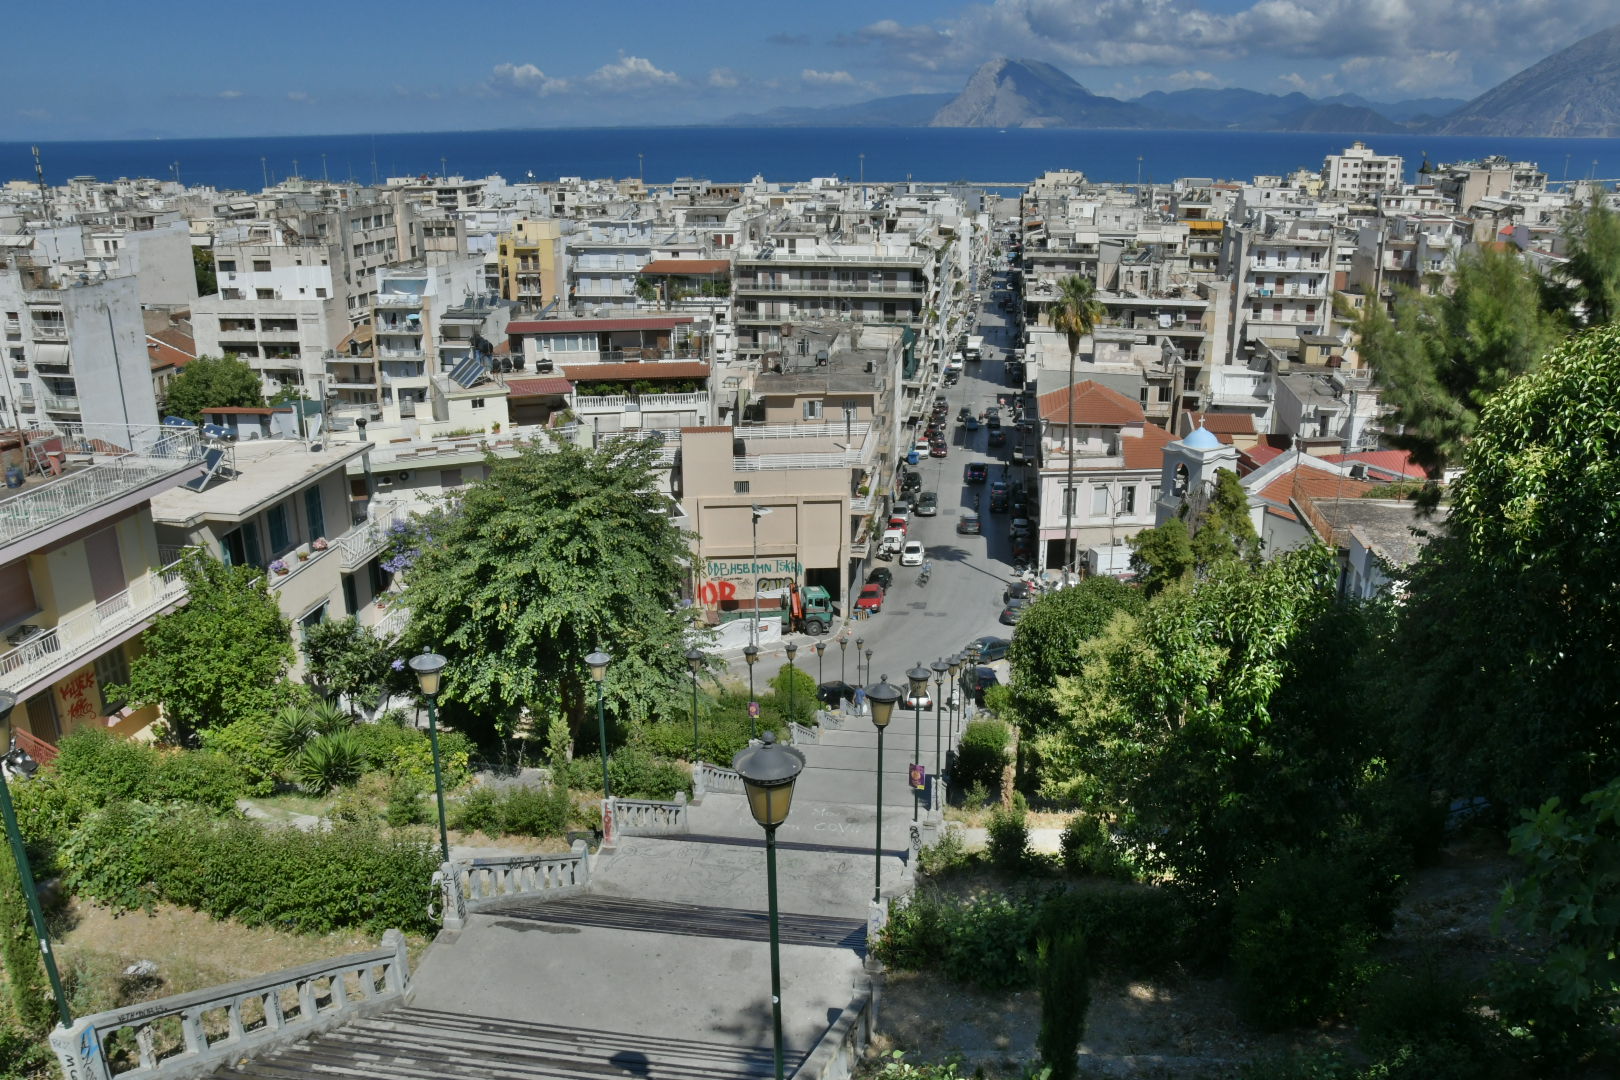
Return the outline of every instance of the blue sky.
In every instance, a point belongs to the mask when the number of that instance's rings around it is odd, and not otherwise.
[[[0,68],[0,140],[128,138],[697,123],[784,105],[826,105],[902,93],[957,91],[978,64],[999,55],[1043,60],[1062,67],[1094,92],[1129,98],[1156,89],[1238,86],[1269,92],[1358,93],[1375,100],[1436,96],[1469,97],[1616,19],[1609,5],[1556,0],[1002,0],[986,3],[723,0],[614,0],[610,2],[318,4],[292,0],[268,7],[172,0],[160,5],[91,3],[67,20],[51,5],[11,5],[6,16],[7,60]]]

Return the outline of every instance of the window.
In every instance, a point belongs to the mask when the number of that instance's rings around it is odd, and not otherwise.
[[[267,259],[254,259],[253,264],[253,272],[269,272],[271,269],[271,262]]]
[[[325,621],[327,614],[328,602],[323,602],[300,618],[299,623],[301,636],[306,636],[309,629]]]
[[[221,259],[217,261],[217,268],[219,272],[232,273],[236,271],[236,261],[233,259]]]
[[[359,610],[358,592],[354,576],[346,574],[341,576],[341,583],[346,613],[352,615]]]
[[[328,290],[324,287],[316,287],[316,294],[317,298],[326,298],[328,294]]]
[[[1092,490],[1092,502],[1091,513],[1093,517],[1106,517],[1108,513],[1109,492],[1107,486],[1095,486]]]
[[[1156,504],[1160,499],[1162,491],[1162,486],[1155,484],[1150,487],[1150,502]]]
[[[823,415],[823,402],[819,400],[811,400],[803,402],[803,414],[805,419],[821,419]]]
[[[255,290],[256,295],[256,299],[265,300],[271,300],[276,298],[274,289],[268,288],[259,288]]]
[[[1161,403],[1165,403],[1171,401],[1171,386],[1165,385],[1158,388],[1157,400]]]
[[[1136,511],[1136,499],[1137,489],[1136,485],[1126,485],[1121,488],[1119,507],[1119,513],[1123,515],[1133,515]]]
[[[325,537],[324,514],[321,494],[319,486],[315,485],[305,489],[304,494],[304,502],[310,538]]]
[[[471,408],[476,410],[485,408],[486,399],[482,398],[475,398],[471,400]]]
[[[129,679],[129,669],[122,645],[99,658],[95,661],[94,668],[95,676],[102,693],[102,705],[105,716],[119,712],[127,703],[124,699],[109,696],[106,689],[110,685],[126,685]]]
[[[734,494],[746,494],[750,493],[750,481],[734,481]]]
[[[458,488],[464,485],[463,471],[460,467],[448,467],[441,470],[441,487],[446,488]]]
[[[228,566],[262,566],[263,562],[256,528],[253,523],[249,523],[226,534],[221,540],[221,549],[222,561]]]
[[[282,502],[271,508],[267,516],[269,530],[270,546],[273,553],[280,554],[291,546],[291,531],[286,502]]]

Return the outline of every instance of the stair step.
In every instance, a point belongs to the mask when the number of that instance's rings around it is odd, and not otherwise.
[[[768,913],[760,911],[591,895],[572,898],[516,900],[479,907],[478,916],[515,918],[554,924],[611,928],[639,932],[763,942],[769,939]],[[864,920],[792,913],[779,914],[779,939],[782,944],[865,950],[866,924]]]
[[[765,848],[764,839],[728,836],[717,834],[687,834],[659,835],[651,838],[663,842],[686,842],[757,848]],[[873,849],[870,844],[863,846],[854,844],[818,843],[777,839],[776,846],[780,850],[811,851],[872,857]],[[909,850],[903,846],[884,850],[883,856],[904,860]]]
[[[233,1068],[222,1068],[215,1076],[280,1080],[437,1080],[449,1076],[488,1080],[602,1080],[624,1076],[661,1080],[746,1080],[773,1075],[773,1056],[769,1047],[739,1047],[695,1040],[655,1038],[620,1032],[566,1027],[409,1008],[362,1019]]]

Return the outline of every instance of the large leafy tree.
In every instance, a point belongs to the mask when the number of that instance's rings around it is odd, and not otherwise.
[[[1574,324],[1583,327],[1606,325],[1620,315],[1620,215],[1610,209],[1597,197],[1572,211],[1565,230],[1569,240],[1568,259],[1556,274],[1549,293],[1553,309],[1567,313]]]
[[[1039,742],[1043,792],[1116,818],[1144,863],[1156,865],[1199,896],[1215,900],[1242,886],[1278,849],[1304,849],[1323,837],[1345,806],[1354,780],[1365,764],[1361,748],[1366,733],[1351,711],[1356,697],[1345,657],[1356,654],[1364,635],[1364,614],[1335,600],[1332,554],[1318,547],[1287,552],[1258,570],[1231,559],[1191,586],[1168,589],[1148,603],[1139,616],[1119,614],[1100,635],[1082,645],[1080,675],[1060,679],[1053,696],[1059,721]]]
[[[1228,469],[1217,469],[1215,476],[1215,484],[1207,499],[1193,516],[1194,528],[1191,540],[1191,547],[1197,566],[1206,569],[1224,561],[1236,560],[1253,563],[1259,558],[1259,539],[1249,514],[1247,496],[1236,473]]]
[[[1053,715],[1052,693],[1061,677],[1078,675],[1081,669],[1081,644],[1101,634],[1118,612],[1139,612],[1143,602],[1143,592],[1108,576],[1092,576],[1075,586],[1048,594],[1026,609],[1014,632],[1008,654],[1012,674],[1012,692],[1017,716],[1030,731],[1047,727]]]
[[[1486,796],[1500,809],[1535,806],[1556,795],[1567,807],[1620,774],[1620,566],[1613,551],[1620,528],[1620,326],[1612,324],[1571,339],[1488,403],[1452,494],[1452,510],[1444,531],[1424,550],[1407,590],[1396,652],[1414,675],[1406,698],[1406,729],[1420,747],[1425,771],[1454,794]]]
[[[391,667],[394,651],[368,627],[359,625],[353,617],[325,621],[307,629],[301,646],[309,679],[323,695],[348,697],[350,706],[373,707],[380,700],[393,672]]]
[[[142,637],[143,650],[130,665],[130,680],[125,686],[106,688],[109,695],[139,705],[159,703],[175,740],[187,744],[198,731],[247,717],[267,715],[287,700],[291,688],[285,677],[295,657],[288,622],[269,590],[262,570],[248,566],[228,566],[193,550],[179,567],[190,594],[186,605],[160,617]]]
[[[624,439],[591,450],[565,442],[521,447],[515,458],[489,458],[489,475],[424,524],[414,542],[414,562],[404,571],[405,601],[411,609],[410,640],[447,656],[443,696],[486,714],[528,709],[538,717],[565,715],[576,734],[588,713],[586,656],[599,648],[612,655],[604,692],[622,717],[636,723],[654,714],[691,676],[684,655],[689,621],[678,605],[688,547],[681,533],[669,523],[666,500],[656,491],[654,443]]]
[[[1069,396],[1065,424],[1065,441],[1068,448],[1065,508],[1064,569],[1072,569],[1075,562],[1073,523],[1075,505],[1078,500],[1074,475],[1076,460],[1074,449],[1074,388],[1076,363],[1082,340],[1092,332],[1106,313],[1095,297],[1095,283],[1090,279],[1076,273],[1058,281],[1058,295],[1050,310],[1051,325],[1066,338],[1069,350],[1068,387]]]
[[[1393,408],[1391,443],[1408,451],[1437,481],[1447,467],[1456,463],[1471,437],[1485,403],[1512,380],[1530,369],[1562,335],[1557,321],[1543,309],[1541,283],[1516,253],[1484,248],[1461,258],[1450,293],[1427,296],[1411,290],[1398,290],[1392,317],[1372,304],[1359,320],[1360,351],[1370,364],[1386,404]]]
[[[169,385],[165,402],[165,411],[197,423],[205,409],[231,407],[264,407],[261,379],[249,365],[231,356],[223,357],[200,356],[188,362]]]
[[[1189,578],[1197,564],[1186,522],[1178,515],[1169,519],[1160,525],[1143,530],[1130,539],[1132,572],[1149,596],[1156,595],[1166,587]]]

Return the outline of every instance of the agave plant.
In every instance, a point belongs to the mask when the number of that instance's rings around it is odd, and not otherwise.
[[[285,760],[294,760],[317,733],[315,722],[309,711],[303,707],[295,705],[286,705],[271,718],[269,740],[276,751]]]
[[[360,745],[352,730],[344,729],[320,736],[305,746],[296,761],[296,772],[300,786],[311,794],[323,795],[334,789],[354,783],[362,773],[363,763]]]
[[[334,703],[321,700],[307,709],[316,730],[323,734],[329,734],[345,730],[353,725],[353,718],[349,713]]]

